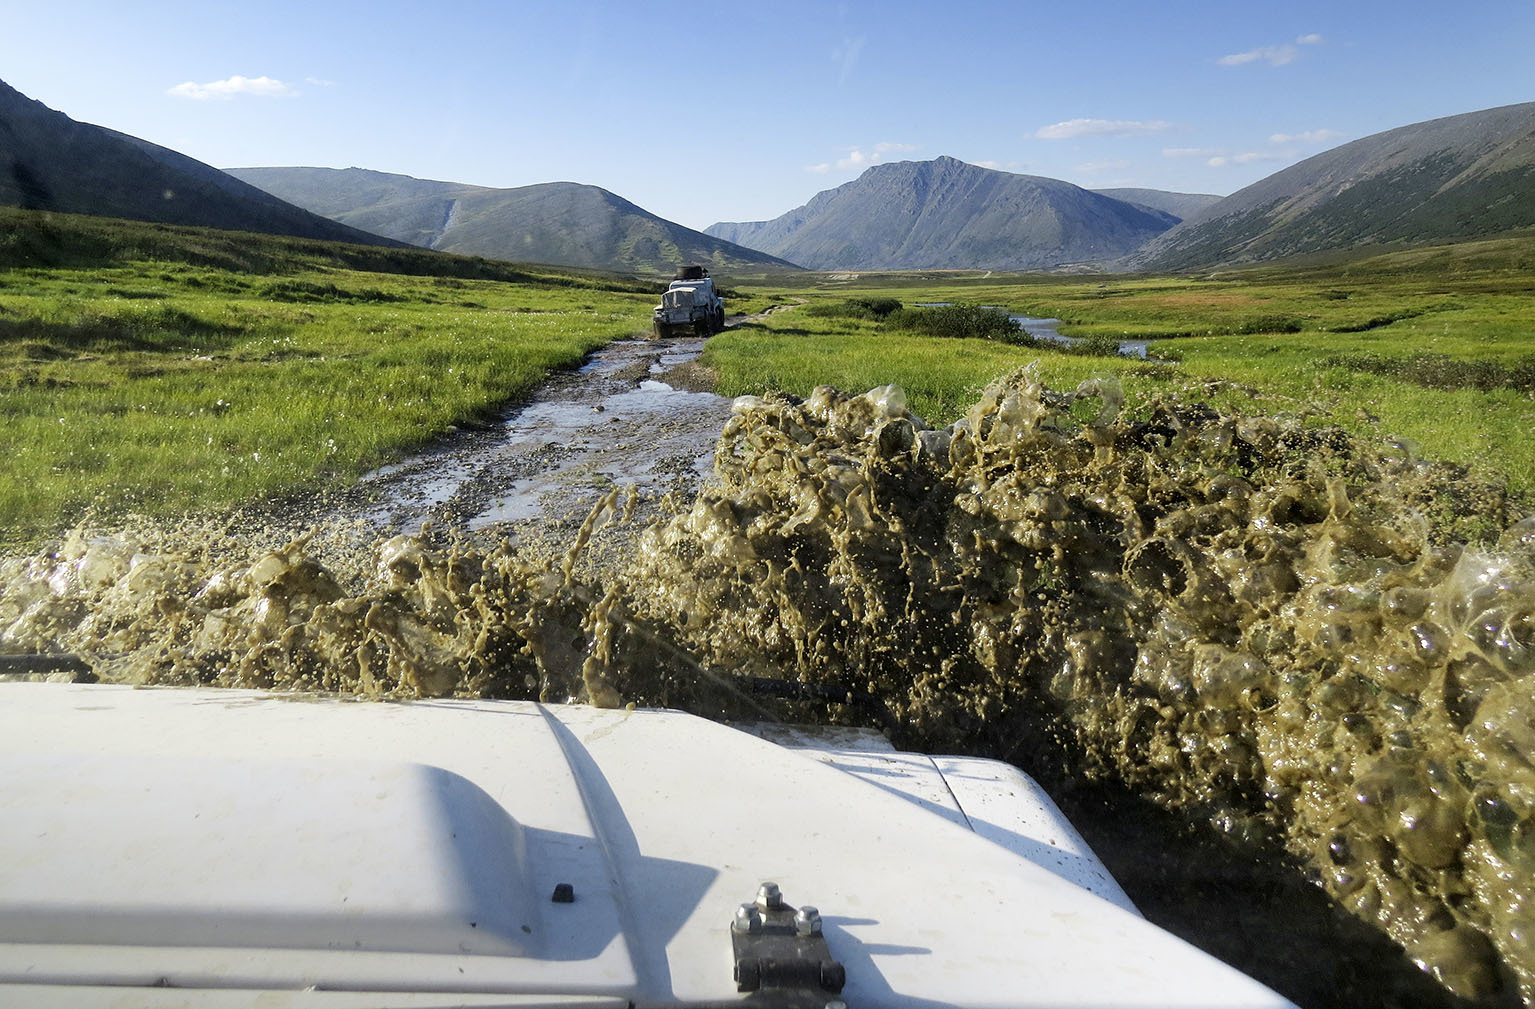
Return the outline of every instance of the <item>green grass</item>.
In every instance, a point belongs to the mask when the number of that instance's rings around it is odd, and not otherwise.
[[[347,270],[372,273],[571,286],[626,292],[659,292],[664,286],[591,270],[531,266],[477,257],[449,255],[418,249],[343,244],[261,234],[156,224],[79,215],[45,213],[0,206],[0,272],[55,267],[93,269],[138,262],[171,262],[203,267],[229,275],[292,275],[306,271]]]
[[[871,320],[815,319],[800,311],[786,311],[711,338],[700,361],[720,373],[716,392],[729,396],[785,391],[806,397],[818,384],[859,391],[894,383],[906,390],[909,408],[933,425],[948,424],[963,414],[991,379],[1038,360],[1043,377],[1057,385],[1075,384],[1104,370],[1096,361],[1070,355],[1039,352],[986,339],[939,338],[883,329]],[[1126,362],[1118,368],[1143,372],[1147,367]]]
[[[335,265],[347,249],[259,237],[262,272],[209,265],[210,247],[250,254],[225,234],[187,232],[190,242],[153,246],[165,259],[125,259],[120,242],[92,265],[76,246],[66,266],[16,266],[0,271],[0,415],[9,445],[7,479],[0,483],[0,539],[12,544],[34,540],[76,520],[86,510],[173,514],[340,485],[458,425],[488,417],[507,401],[525,395],[553,369],[571,366],[596,347],[647,327],[655,288],[600,279],[504,272],[510,279],[475,279],[473,273],[502,271],[503,265],[412,253],[400,262],[371,263],[369,256],[394,250],[365,250],[362,265],[389,265],[418,272],[362,270]],[[164,238],[164,229],[125,225],[105,229],[118,239],[138,233],[144,246]]]
[[[31,542],[73,522],[87,509],[174,514],[347,484],[372,467],[410,451],[454,426],[482,419],[607,340],[646,329],[659,286],[624,278],[428,253],[0,210],[0,413],[10,449],[8,479],[0,483],[0,542]],[[1372,438],[1407,437],[1431,458],[1468,464],[1522,492],[1535,489],[1535,405],[1528,378],[1535,346],[1535,238],[1520,238],[1186,278],[1012,275],[951,272],[773,277],[731,283],[732,314],[796,305],[712,339],[704,356],[726,396],[780,390],[805,395],[821,383],[858,391],[894,382],[905,387],[913,410],[935,425],[956,420],[989,381],[1026,364],[1059,389],[1102,374],[1120,377],[1132,410],[1165,393],[1205,399],[1238,412],[1300,415]],[[1061,318],[1063,331],[1102,346],[1123,336],[1150,337],[1161,364],[901,330],[891,302],[952,301]]]

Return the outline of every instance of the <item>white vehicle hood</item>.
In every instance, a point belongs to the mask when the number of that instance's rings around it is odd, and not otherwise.
[[[1140,918],[1124,900],[1104,899],[900,793],[817,758],[690,715],[488,701],[354,702],[251,692],[0,683],[0,1003],[19,1004],[366,1006],[390,1005],[635,1006],[790,1004],[736,990],[730,921],[765,879],[778,882],[788,903],[818,905],[829,952],[847,968],[840,1000],[853,1009],[905,1006],[1287,1006],[1277,995]],[[570,884],[572,902],[551,900],[559,884]]]

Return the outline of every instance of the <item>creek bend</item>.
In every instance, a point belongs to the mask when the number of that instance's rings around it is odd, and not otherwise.
[[[1020,327],[1029,337],[1070,347],[1080,343],[1082,338],[1061,334],[1058,329],[1061,319],[1052,317],[1035,317],[1011,312],[1008,317]],[[1118,353],[1122,356],[1147,359],[1149,340],[1132,338],[1117,341]],[[952,302],[915,302],[915,307],[941,307],[953,304]],[[1000,306],[983,305],[982,308],[1007,311]]]
[[[1061,320],[1057,318],[1038,318],[1016,314],[1009,317],[1021,326],[1026,333],[1034,338],[1070,346],[1080,343],[1080,338],[1068,336],[1060,333],[1057,328]],[[1126,339],[1118,341],[1118,351],[1121,356],[1133,357],[1143,359],[1147,358],[1148,341],[1143,339]]]

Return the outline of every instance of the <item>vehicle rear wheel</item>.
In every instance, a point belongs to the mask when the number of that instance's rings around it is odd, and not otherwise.
[[[695,324],[695,335],[706,338],[712,334],[712,315],[698,320]]]

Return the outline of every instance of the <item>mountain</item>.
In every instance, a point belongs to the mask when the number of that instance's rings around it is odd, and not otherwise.
[[[1487,236],[1535,224],[1535,103],[1524,103],[1427,121],[1379,133],[1329,150],[1274,174],[1197,213],[1135,253],[1126,265],[1146,270],[1187,270],[1395,242],[1424,243]]]
[[[1044,269],[1066,264],[1102,262],[1120,257],[1176,224],[1177,218],[1161,211],[1142,208],[1058,180],[1000,172],[941,157],[933,161],[888,163],[871,167],[854,181],[816,195],[805,205],[768,222],[712,224],[705,233],[785,258],[812,269],[920,269],[943,268]]]
[[[30,209],[257,232],[354,243],[395,245],[389,240],[342,225],[289,204],[198,161],[152,143],[101,127],[77,122],[0,82],[0,204]]]
[[[563,182],[502,189],[419,179],[357,168],[229,168],[229,174],[283,199],[343,223],[417,245],[459,254],[633,273],[669,274],[684,263],[700,263],[715,272],[796,268],[792,263],[668,222],[599,187]]]
[[[1190,194],[1138,188],[1095,189],[1093,192],[1151,210],[1169,214],[1181,221],[1220,201],[1223,197],[1211,194]]]

